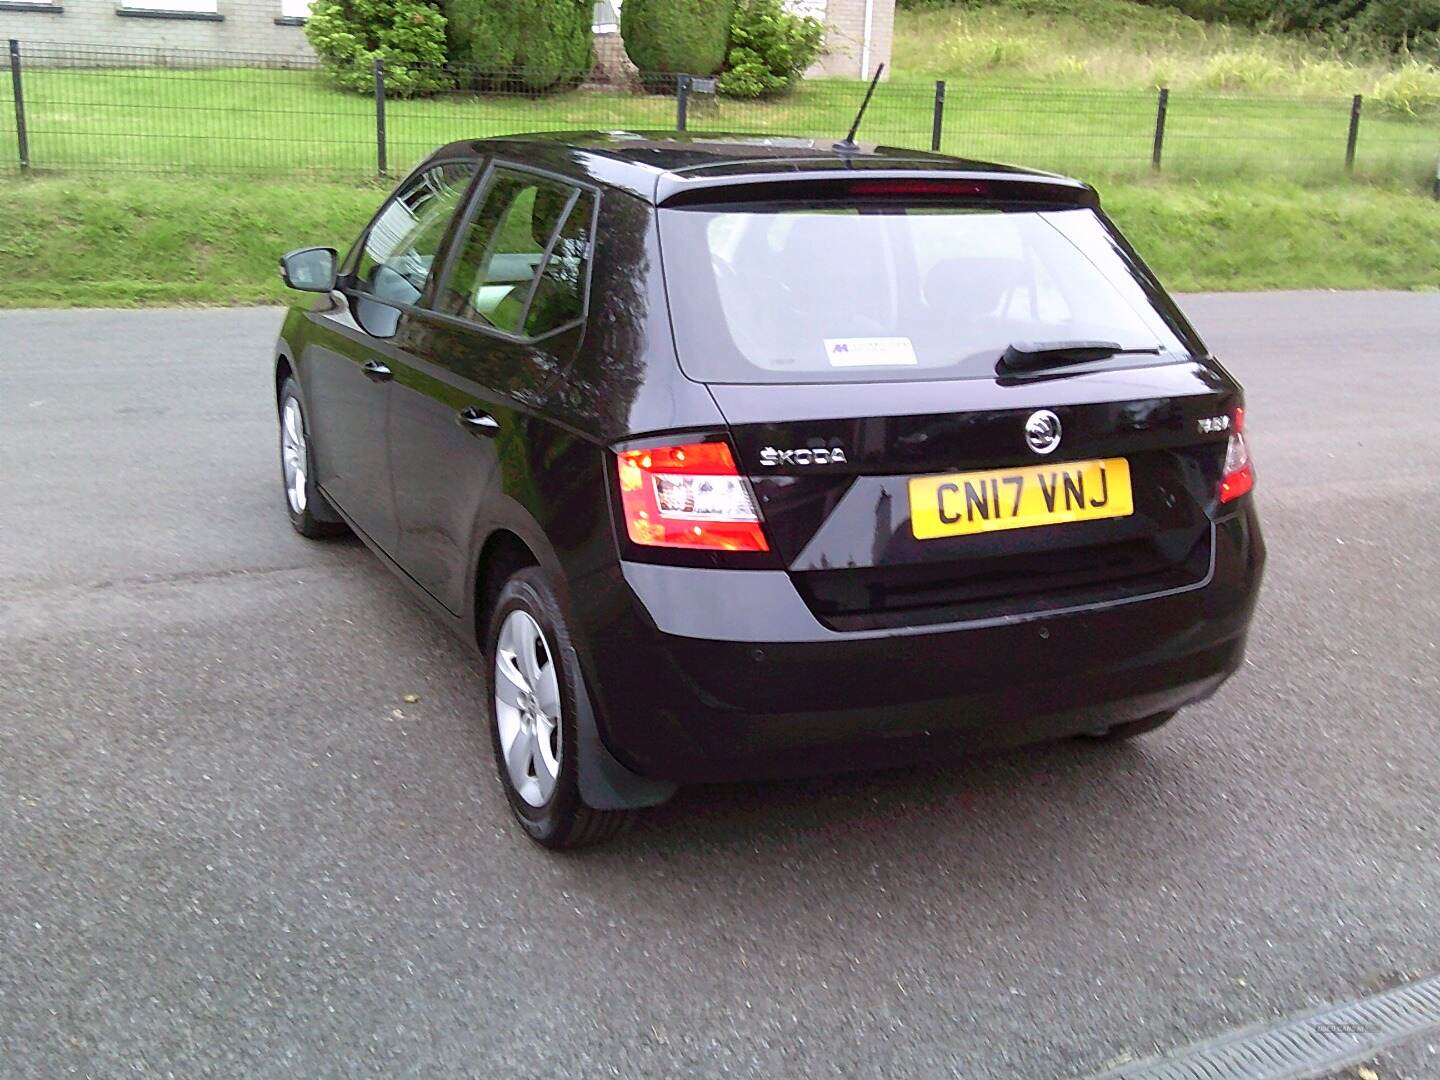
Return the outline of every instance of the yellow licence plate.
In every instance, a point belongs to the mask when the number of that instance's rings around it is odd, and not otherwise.
[[[1129,466],[1125,458],[1117,458],[913,478],[908,485],[913,533],[917,539],[924,539],[1128,516],[1133,513]]]

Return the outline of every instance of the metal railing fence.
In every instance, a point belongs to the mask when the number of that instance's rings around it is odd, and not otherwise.
[[[779,100],[742,100],[716,95],[713,80],[670,75],[636,78],[626,87],[583,83],[543,94],[527,89],[524,73],[502,78],[462,68],[386,71],[382,64],[350,73],[353,90],[341,90],[315,60],[254,54],[9,42],[10,77],[0,83],[0,170],[38,173],[91,170],[273,174],[321,173],[341,177],[398,175],[438,145],[452,140],[518,132],[592,129],[730,131],[827,140],[842,137],[864,92],[862,82],[808,79]],[[1354,176],[1429,189],[1440,144],[1440,116],[1413,116],[1352,96],[1241,95],[1185,90],[1117,90],[921,81],[897,77],[880,85],[861,128],[862,141],[1104,177],[1144,174],[1156,169],[1188,177],[1277,176],[1299,180]],[[416,81],[443,87],[424,96],[406,96]]]

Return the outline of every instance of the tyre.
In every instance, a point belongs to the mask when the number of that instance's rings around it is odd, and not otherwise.
[[[586,805],[580,797],[578,781],[578,738],[575,724],[577,691],[581,675],[566,624],[555,596],[539,567],[529,566],[514,573],[500,589],[490,615],[485,650],[490,669],[489,720],[497,772],[515,818],[533,841],[552,849],[579,847],[610,839],[628,826],[634,816],[634,811],[598,811]]]
[[[1090,733],[1085,733],[1080,737],[1088,740],[1104,742],[1118,742],[1128,740],[1155,730],[1166,724],[1176,715],[1176,711],[1172,710],[1129,722],[1118,724],[1106,729]]]
[[[280,454],[286,506],[292,526],[302,535],[312,539],[342,535],[346,528],[316,485],[311,448],[305,416],[297,385],[292,378],[287,378],[282,385],[278,399],[280,428]]]

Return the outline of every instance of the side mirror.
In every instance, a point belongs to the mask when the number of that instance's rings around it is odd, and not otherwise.
[[[327,293],[335,288],[338,256],[336,249],[325,247],[311,247],[292,251],[283,255],[280,260],[280,271],[282,279],[287,287],[302,291]]]

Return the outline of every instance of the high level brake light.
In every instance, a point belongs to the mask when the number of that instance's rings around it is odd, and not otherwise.
[[[1254,487],[1254,470],[1244,433],[1245,410],[1237,406],[1233,413],[1233,420],[1219,490],[1219,501],[1223,504],[1242,496]]]
[[[984,197],[992,194],[991,186],[981,181],[930,179],[916,179],[860,180],[849,183],[846,190],[853,196],[901,197],[931,198],[944,196],[957,197]]]
[[[766,552],[769,548],[750,494],[737,469],[728,442],[706,442],[619,452],[617,462],[623,514],[629,539],[638,545],[704,550]]]

